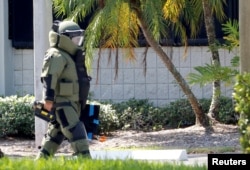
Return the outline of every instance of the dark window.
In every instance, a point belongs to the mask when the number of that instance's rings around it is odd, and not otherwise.
[[[33,49],[33,0],[9,0],[9,37],[12,41],[12,45],[14,48],[21,49]]]
[[[237,0],[226,0],[227,4],[224,8],[224,11],[227,18],[226,18],[224,22],[221,23],[217,20],[216,19],[214,20],[215,26],[216,37],[219,42],[223,42],[223,39],[224,33],[223,33],[221,24],[226,22],[229,19],[234,19],[238,20],[239,5],[239,1]],[[191,46],[207,46],[208,44],[207,36],[205,27],[204,22],[203,22],[201,26],[201,29],[197,36],[195,38],[191,38],[191,36],[188,36],[188,45]],[[160,40],[160,44],[164,46],[170,45],[177,46],[181,46],[183,45],[181,42],[180,38],[172,34],[172,36],[167,38],[163,38]],[[141,46],[145,46],[147,44],[145,38],[142,33],[142,35],[139,36],[139,43]],[[187,29],[187,34],[189,34],[190,35],[189,31]]]
[[[29,49],[33,49],[33,0],[9,0],[9,39],[12,39],[12,45],[14,48]],[[225,8],[225,12],[228,18],[234,19],[238,20],[239,4],[239,0],[227,0],[227,5]],[[196,38],[194,39],[189,38],[188,42],[190,46],[207,45],[207,38],[204,23],[200,32]],[[161,39],[160,44],[163,45],[169,45],[171,44],[177,46],[181,45],[179,38],[172,36],[171,40],[170,38]],[[223,37],[223,33],[221,30],[221,24],[215,20],[215,24],[216,32],[217,39],[221,41]],[[89,15],[83,22],[79,24],[85,30],[87,26],[92,15]],[[146,46],[147,43],[142,33],[138,38],[140,46]],[[55,15],[53,18],[56,19]]]
[[[224,11],[227,18],[226,18],[224,22],[220,23],[219,21],[215,19],[214,21],[215,23],[215,27],[216,37],[219,42],[223,42],[224,41],[223,38],[224,34],[222,30],[222,26],[221,24],[226,22],[229,19],[234,19],[238,20],[238,16],[239,2],[238,0],[226,0],[227,4],[224,8]],[[208,42],[205,27],[204,22],[201,29],[201,30],[197,37],[194,39],[189,38],[188,43],[188,45],[193,46],[197,46],[208,45]]]

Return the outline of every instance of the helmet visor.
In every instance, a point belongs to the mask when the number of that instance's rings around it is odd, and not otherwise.
[[[83,45],[84,35],[84,31],[82,30],[66,30],[63,34],[69,37],[73,42],[75,44],[79,46],[82,46]]]
[[[84,37],[82,36],[84,35],[79,35],[81,36],[75,36],[71,38],[72,42],[77,45],[80,46],[84,45],[83,44]]]

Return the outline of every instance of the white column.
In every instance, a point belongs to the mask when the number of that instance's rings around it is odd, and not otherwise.
[[[33,10],[34,36],[34,79],[35,97],[38,101],[42,99],[42,85],[40,81],[40,77],[44,55],[49,46],[48,39],[48,33],[51,28],[52,22],[52,5],[51,0],[37,0],[33,1]],[[41,145],[41,141],[47,129],[47,123],[39,118],[35,118],[35,126],[36,146],[37,146]]]
[[[239,23],[240,41],[240,70],[242,73],[245,72],[250,72],[250,35],[249,28],[250,22],[249,18],[250,14],[250,0],[239,0]]]
[[[5,21],[4,16],[6,15],[6,11],[4,10],[5,6],[5,2],[7,1],[0,1],[0,30],[3,30],[1,31],[0,32],[0,79],[2,83],[0,83],[0,95],[4,95],[5,93],[5,85],[4,81],[5,83],[5,79],[4,72],[5,74],[4,68],[4,64],[5,52],[4,47],[5,37],[4,39],[5,31],[6,31],[5,28]]]
[[[8,1],[3,1],[1,0],[0,3],[0,82],[1,80],[0,87],[0,95],[10,95],[13,91],[13,78],[12,74],[13,68],[12,70],[13,65],[12,60],[11,42],[8,38],[9,31],[8,28],[9,24],[8,23]]]

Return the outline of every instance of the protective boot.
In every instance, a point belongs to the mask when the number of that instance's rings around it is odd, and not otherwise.
[[[50,157],[50,153],[49,155],[48,151],[41,149],[43,150],[40,150],[35,159],[35,161],[36,161],[40,159],[48,159]]]
[[[41,144],[40,150],[35,160],[42,158],[44,158],[46,159],[50,157],[54,156],[55,153],[58,149],[61,144],[65,138],[61,131],[57,128],[59,128],[59,124],[50,124],[46,135],[44,137],[42,141],[42,146]]]
[[[73,155],[78,157],[91,158],[90,152],[89,149],[89,144],[86,131],[84,124],[80,121],[74,127],[70,129],[69,128],[69,133],[70,132],[72,136],[69,140],[69,144],[70,143],[72,148],[74,152],[74,154]]]
[[[78,157],[86,158],[91,159],[91,153],[90,155],[88,140],[84,139],[83,140],[79,140],[72,142],[71,141],[71,146],[73,150],[74,151],[73,156]]]

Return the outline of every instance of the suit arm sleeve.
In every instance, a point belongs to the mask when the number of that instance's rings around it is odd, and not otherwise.
[[[45,56],[43,63],[41,78],[41,79],[43,86],[43,100],[45,100],[54,101],[55,97],[55,91],[57,86],[58,80],[63,70],[66,65],[66,62],[64,58],[62,57]]]

